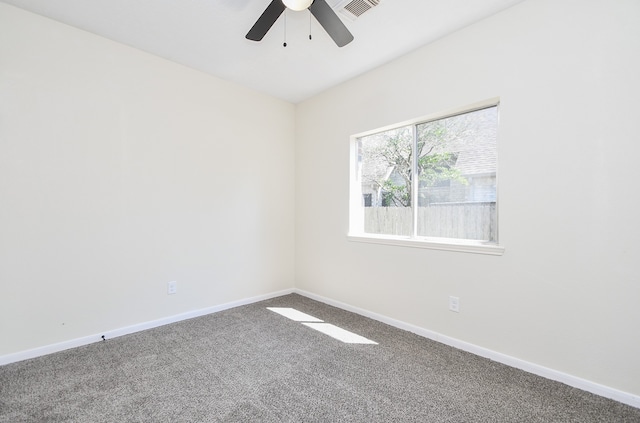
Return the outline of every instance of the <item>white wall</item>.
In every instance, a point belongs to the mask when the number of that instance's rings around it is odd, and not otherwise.
[[[297,107],[296,147],[296,287],[320,295],[535,364],[640,396],[640,335],[640,279],[638,268],[640,230],[637,193],[640,179],[638,128],[638,100],[640,96],[640,3],[636,0],[529,0],[305,102]],[[349,137],[353,134],[498,96],[501,100],[499,147],[499,241],[507,250],[501,257],[349,242],[347,238],[348,223]],[[448,311],[448,295],[460,296],[460,314]]]
[[[294,106],[127,47],[0,3],[0,356],[212,306],[293,287],[294,233]],[[168,297],[166,283],[173,280],[178,281],[178,293]]]

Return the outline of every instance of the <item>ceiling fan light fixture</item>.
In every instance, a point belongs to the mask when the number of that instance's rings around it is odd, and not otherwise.
[[[310,16],[313,16],[333,40],[338,47],[342,47],[354,40],[353,36],[328,3],[327,5],[327,0],[271,0],[267,7],[254,24],[245,37],[249,40],[256,41],[261,41],[266,34],[283,13],[289,8],[295,11],[299,11],[307,9],[310,11]],[[381,1],[379,0],[366,0],[369,1]]]
[[[301,11],[307,9],[308,9],[313,2],[313,0],[282,0],[283,4],[288,8],[295,11]]]

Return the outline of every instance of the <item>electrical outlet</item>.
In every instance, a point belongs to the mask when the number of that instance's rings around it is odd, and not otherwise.
[[[177,282],[175,281],[170,281],[172,282],[168,282],[167,289],[167,294],[169,295],[178,293],[177,292]]]
[[[451,296],[449,296],[449,310],[454,312],[458,312],[460,311],[459,308],[460,304],[459,303],[459,297]]]

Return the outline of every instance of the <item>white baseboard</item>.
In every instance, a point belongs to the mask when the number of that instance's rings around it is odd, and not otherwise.
[[[607,398],[635,407],[640,409],[640,396],[625,392],[549,368],[532,363],[466,342],[426,329],[384,316],[380,314],[356,307],[299,289],[294,289],[293,292],[320,302],[376,320],[397,328],[411,332],[424,337],[492,360],[545,378],[560,382],[573,387]]]
[[[232,308],[257,302],[292,293],[294,289],[288,289],[272,293],[256,296],[232,302],[206,308],[191,311],[152,321],[145,322],[121,328],[62,342],[7,355],[0,356],[0,365],[4,365],[37,357],[101,341],[103,336],[107,339],[113,338],[149,329],[205,315]]]

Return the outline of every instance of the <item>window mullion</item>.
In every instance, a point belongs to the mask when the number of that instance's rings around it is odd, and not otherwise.
[[[418,206],[418,193],[419,185],[418,162],[418,157],[417,123],[412,126],[412,149],[411,190],[412,219],[412,229],[411,238],[417,238]]]

